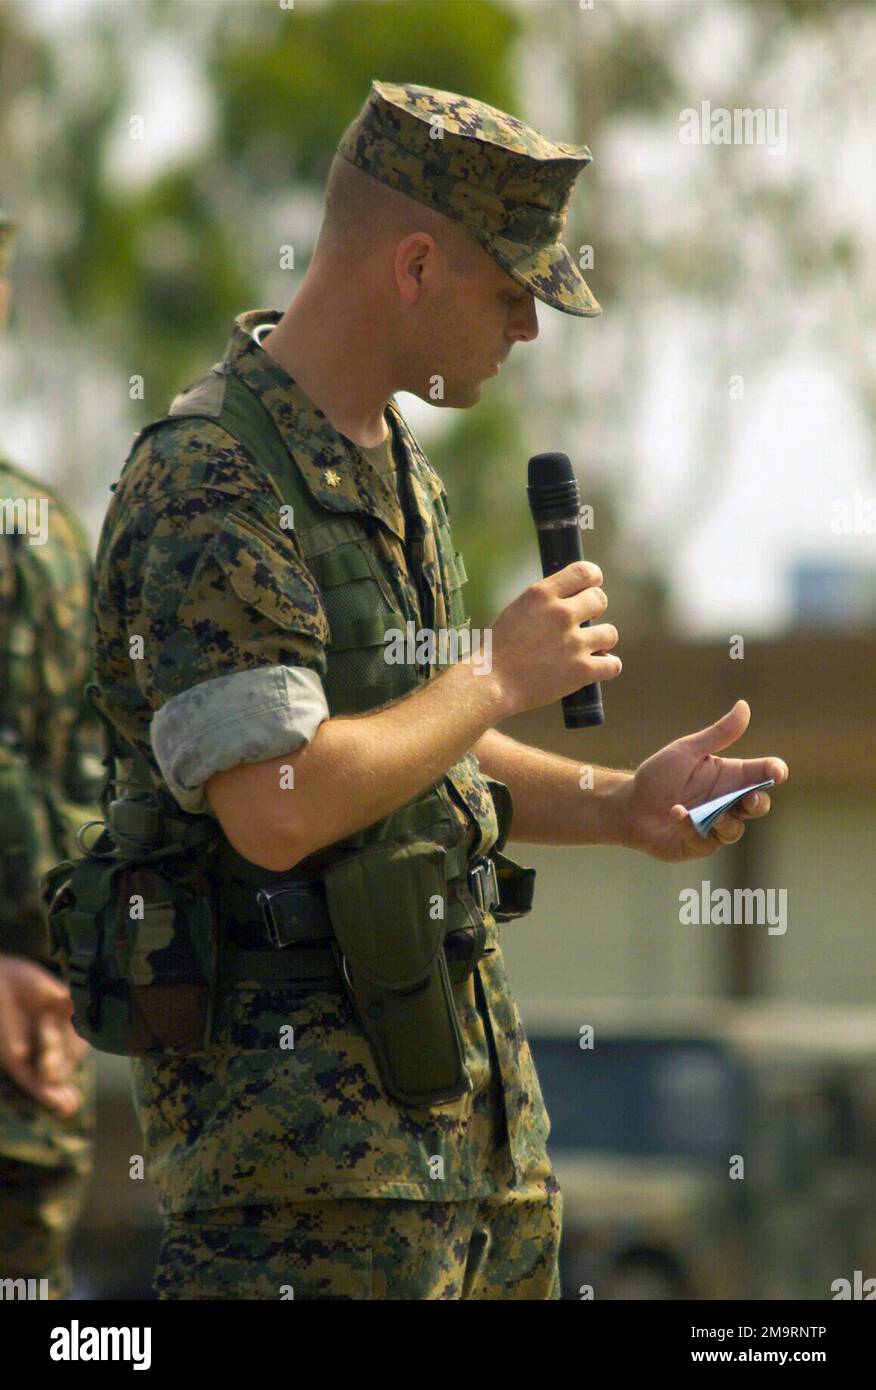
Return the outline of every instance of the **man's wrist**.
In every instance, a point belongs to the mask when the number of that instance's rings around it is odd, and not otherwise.
[[[442,674],[457,683],[460,689],[465,691],[467,700],[473,700],[475,706],[483,718],[485,732],[517,712],[504,686],[494,671],[485,671],[469,658],[452,664]]]
[[[635,774],[631,772],[612,769],[604,769],[600,778],[599,843],[626,848],[637,848],[631,825],[631,797]]]

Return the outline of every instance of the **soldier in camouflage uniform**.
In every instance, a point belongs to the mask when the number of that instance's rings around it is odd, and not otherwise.
[[[94,730],[82,707],[82,687],[89,675],[92,589],[90,547],[80,525],[52,491],[18,468],[0,460],[0,503],[3,509],[0,557],[0,972],[0,1279],[46,1279],[49,1297],[65,1297],[70,1291],[69,1246],[91,1169],[94,1116],[94,1072],[88,1049],[71,1027],[69,992],[50,970],[45,918],[39,895],[39,878],[58,858],[71,854],[74,833],[96,791],[98,765],[88,766]],[[0,214],[0,323],[5,315],[10,223]]]
[[[260,884],[327,872],[345,852],[395,836],[430,788],[444,815],[421,831],[478,866],[506,841],[511,787],[516,839],[572,844],[625,843],[669,859],[706,853],[742,832],[741,818],[725,818],[704,850],[677,804],[704,752],[670,745],[633,796],[634,776],[598,768],[596,793],[581,797],[578,763],[528,749],[491,729],[499,719],[619,672],[612,627],[579,625],[605,609],[595,566],[574,567],[524,593],[494,624],[493,679],[464,659],[441,671],[428,655],[399,675],[383,659],[391,619],[429,631],[463,628],[464,566],[448,531],[446,494],[391,397],[400,388],[445,405],[470,405],[513,344],[536,335],[533,297],[580,317],[600,311],[559,237],[574,179],[591,157],[585,146],[557,145],[503,112],[451,93],[377,83],[343,139],[329,177],[326,217],[310,270],[287,313],[253,310],[237,317],[223,362],[136,439],[104,524],[97,561],[97,675],[104,712],[186,814],[215,817],[227,874],[219,883],[227,957],[210,1046],[186,1056],[147,1056],[134,1061],[135,1093],[150,1167],[168,1218],[156,1282],[164,1298],[557,1298],[560,1197],[546,1150],[549,1124],[520,1016],[507,984],[495,917],[463,864],[447,911],[479,932],[483,951],[452,985],[471,1088],[459,1099],[418,1108],[396,1102],[385,1086],[339,975],[292,987],[294,944],[272,949],[253,895]],[[233,409],[245,387],[271,434],[243,442]],[[290,468],[316,524],[281,519]],[[278,781],[288,764],[295,772],[293,796]],[[277,1044],[292,1024],[294,1047]]]

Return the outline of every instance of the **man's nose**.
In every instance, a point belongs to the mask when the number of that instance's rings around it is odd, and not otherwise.
[[[534,296],[530,293],[520,303],[510,327],[510,335],[514,341],[531,341],[538,337],[539,327]]]

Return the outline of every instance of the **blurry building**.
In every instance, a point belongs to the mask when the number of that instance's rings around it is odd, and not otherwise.
[[[604,689],[606,723],[597,729],[566,731],[559,705],[506,721],[504,733],[587,763],[632,769],[664,744],[712,723],[742,697],[752,706],[750,730],[724,756],[779,755],[791,769],[788,783],[773,791],[773,810],[765,821],[751,824],[741,842],[701,861],[672,866],[617,848],[568,849],[513,844],[510,853],[537,868],[536,905],[530,916],[501,930],[512,986],[520,1001],[587,995],[652,998],[719,995],[869,1005],[876,989],[876,907],[874,903],[873,846],[876,835],[876,731],[873,718],[876,648],[871,634],[834,636],[830,625],[765,643],[746,642],[744,659],[731,659],[727,644],[689,644],[656,636],[619,644],[624,674]],[[678,893],[705,881],[715,888],[759,887],[787,890],[787,931],[771,934],[766,926],[681,925]]]

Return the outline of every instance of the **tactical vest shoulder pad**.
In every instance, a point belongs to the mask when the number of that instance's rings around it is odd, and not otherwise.
[[[222,371],[222,363],[217,363],[201,378],[174,397],[167,412],[146,424],[135,434],[127,454],[126,463],[130,461],[139,447],[151,434],[162,426],[190,416],[209,418],[218,421],[224,405],[228,379]]]
[[[183,391],[174,398],[168,411],[167,418],[193,415],[217,418],[222,414],[229,379],[216,365],[205,376]]]

